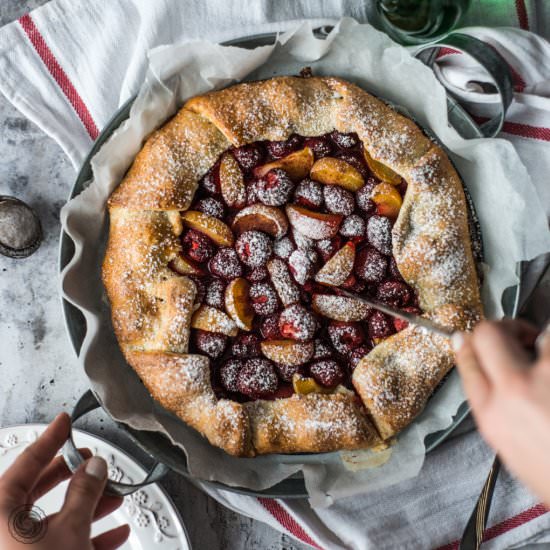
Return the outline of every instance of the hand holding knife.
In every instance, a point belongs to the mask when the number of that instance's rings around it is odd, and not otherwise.
[[[438,335],[450,338],[455,348],[460,347],[463,340],[463,335],[462,331],[456,331],[443,326],[419,315],[391,307],[376,300],[368,298],[340,289],[339,294],[363,303],[394,318],[405,320],[411,324],[422,328],[428,331]],[[531,360],[535,359],[542,339],[546,331],[543,330],[536,339],[533,347],[526,348],[530,355]]]
[[[490,511],[491,501],[501,464],[499,456],[496,455],[476,505],[466,525],[460,545],[460,550],[478,550],[482,541]],[[421,316],[394,308],[369,298],[362,297],[346,291],[340,290],[340,294],[363,303],[394,318],[401,319],[435,334],[450,338],[455,352],[459,354],[464,342],[464,333],[460,331],[453,331]],[[528,352],[529,356],[527,365],[534,366],[537,359],[537,355],[544,356],[544,349],[546,344],[546,353],[548,353],[548,339],[550,335],[550,324],[534,338],[534,333],[529,340],[521,342],[521,338],[518,338],[524,350]],[[472,380],[467,377],[463,382],[467,393],[476,390],[472,385]],[[512,321],[504,321],[505,324]],[[477,409],[477,415],[481,414]]]

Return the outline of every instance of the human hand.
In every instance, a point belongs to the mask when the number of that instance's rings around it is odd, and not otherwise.
[[[500,322],[481,322],[472,333],[453,339],[457,363],[464,389],[480,432],[484,438],[496,451],[509,470],[545,502],[550,507],[550,332],[545,332],[537,343],[538,357],[533,363],[526,349],[534,347],[538,332],[534,327],[524,321],[504,320]]]
[[[43,537],[32,544],[33,550],[111,550],[120,546],[129,536],[129,525],[123,525],[91,539],[91,523],[113,512],[122,504],[122,498],[103,495],[107,479],[107,466],[104,460],[98,457],[91,457],[90,451],[84,451],[87,460],[72,477],[65,498],[63,506],[59,512],[48,517],[47,529],[43,529]],[[20,507],[34,502],[64,480],[71,476],[62,456],[54,457],[67,438],[70,428],[70,421],[67,414],[61,413],[56,418],[36,441],[27,447],[11,466],[0,478],[0,547],[4,550],[28,550],[32,532],[39,532],[39,526],[35,524],[35,530],[28,522],[22,526],[26,528],[19,536],[20,542],[10,532],[9,522]]]

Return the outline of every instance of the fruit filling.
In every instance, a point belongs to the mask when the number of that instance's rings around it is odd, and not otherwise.
[[[370,156],[356,135],[336,132],[317,137],[290,136],[286,141],[253,143],[226,151],[200,182],[192,206],[183,214],[182,254],[170,264],[175,271],[191,277],[197,285],[196,309],[191,322],[190,352],[207,355],[211,361],[212,384],[217,396],[240,401],[283,398],[296,393],[305,394],[352,390],[351,375],[359,362],[375,345],[406,327],[406,322],[398,321],[340,293],[340,289],[366,295],[409,312],[421,313],[415,292],[402,278],[392,254],[392,227],[398,215],[407,185],[397,174]]]

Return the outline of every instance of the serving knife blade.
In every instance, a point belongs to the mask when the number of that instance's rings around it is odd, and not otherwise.
[[[423,328],[429,331],[445,337],[452,337],[455,332],[432,321],[418,315],[388,306],[375,300],[368,298],[340,289],[339,293],[345,296],[359,301],[371,307],[395,318],[407,321],[412,324]]]

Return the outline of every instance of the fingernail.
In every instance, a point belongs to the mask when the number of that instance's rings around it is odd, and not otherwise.
[[[546,347],[546,343],[550,338],[550,323],[547,323],[537,337],[535,341],[535,349],[540,353],[542,353],[544,347]]]
[[[464,337],[462,333],[460,332],[454,332],[452,336],[451,337],[451,343],[454,351],[457,352],[460,350],[464,342]]]
[[[95,456],[88,460],[85,469],[85,473],[100,480],[104,480],[107,476],[107,466],[106,461],[99,457]]]

